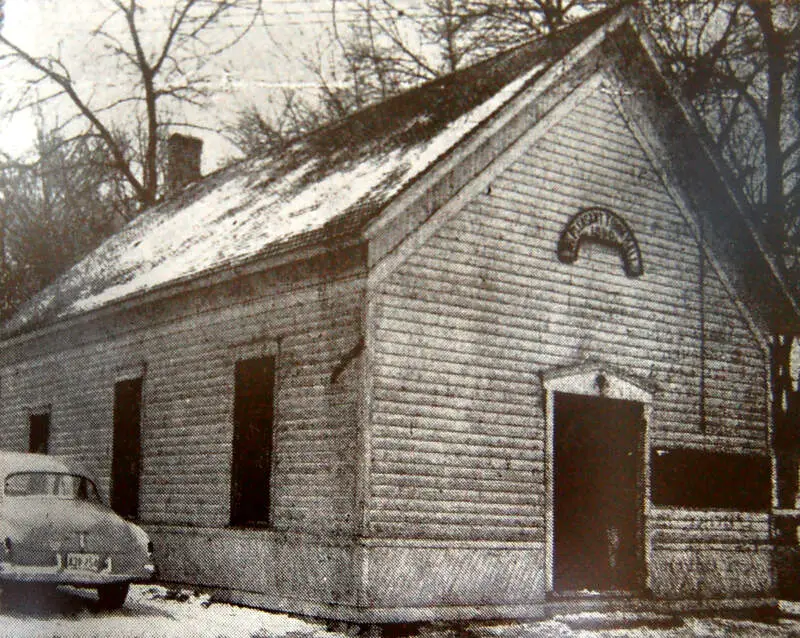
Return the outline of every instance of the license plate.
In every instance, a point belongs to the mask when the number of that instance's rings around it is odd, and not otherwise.
[[[68,553],[66,560],[66,568],[71,570],[92,571],[98,571],[100,564],[100,556],[96,554],[78,554]]]

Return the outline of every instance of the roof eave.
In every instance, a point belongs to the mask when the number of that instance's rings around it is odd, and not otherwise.
[[[309,231],[280,244],[271,244],[254,255],[222,264],[169,281],[149,289],[132,293],[91,309],[69,313],[28,328],[24,327],[19,330],[0,334],[0,349],[17,346],[43,336],[151,303],[164,300],[213,285],[225,283],[239,277],[265,272],[286,264],[305,260],[334,251],[353,249],[364,242],[359,228],[347,233],[331,235],[323,228]]]
[[[524,85],[497,110],[429,166],[385,204],[381,211],[366,224],[364,234],[367,239],[371,239],[404,212],[406,208],[425,194],[432,186],[475,149],[501,129],[529,103],[549,90],[567,73],[602,43],[610,32],[615,30],[631,19],[634,8],[629,4],[623,4],[617,14],[599,27],[564,56],[554,61],[529,83]]]

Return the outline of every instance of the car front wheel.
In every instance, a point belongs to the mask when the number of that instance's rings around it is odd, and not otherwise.
[[[98,586],[97,590],[100,606],[104,609],[117,609],[123,606],[129,590],[129,583],[125,583],[116,583]]]

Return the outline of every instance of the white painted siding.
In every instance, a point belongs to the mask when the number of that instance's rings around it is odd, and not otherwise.
[[[705,265],[705,301],[700,302],[700,245],[609,96],[600,89],[568,115],[441,228],[382,283],[375,297],[374,382],[372,401],[372,482],[368,530],[378,536],[521,540],[544,539],[544,422],[540,371],[596,358],[656,384],[650,443],[655,446],[693,446],[742,451],[766,452],[766,401],[764,356],[748,325],[709,263]],[[576,264],[561,264],[555,256],[559,235],[572,214],[589,205],[610,208],[627,220],[640,244],[646,273],[638,279],[626,278],[617,251],[597,245],[584,245]],[[705,304],[706,433],[700,428],[701,303]]]
[[[29,405],[52,404],[50,451],[80,459],[98,474],[101,491],[108,495],[111,462],[114,384],[121,368],[144,365],[140,518],[144,523],[223,528],[228,524],[235,360],[263,344],[278,350],[272,512],[275,530],[346,533],[353,528],[355,495],[356,387],[353,375],[344,375],[332,386],[331,373],[360,340],[362,283],[356,259],[343,257],[338,267],[325,260],[308,267],[280,270],[92,322],[60,334],[39,338],[6,351],[0,374],[4,399],[0,413],[0,446],[21,450],[27,447]]]

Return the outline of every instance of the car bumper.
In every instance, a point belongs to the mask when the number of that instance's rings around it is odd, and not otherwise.
[[[58,584],[87,585],[101,585],[122,582],[149,582],[155,578],[157,571],[153,564],[145,564],[141,570],[133,572],[116,572],[108,570],[94,571],[86,571],[66,569],[59,566],[28,566],[0,561],[0,581],[29,582],[36,582]]]

